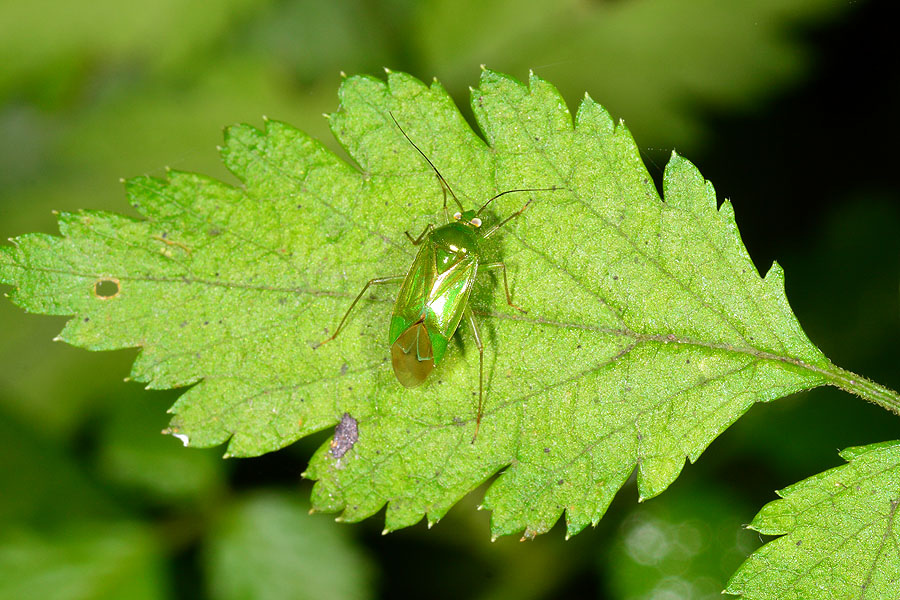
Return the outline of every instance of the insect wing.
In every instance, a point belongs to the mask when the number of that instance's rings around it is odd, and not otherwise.
[[[407,388],[415,387],[425,381],[435,365],[431,341],[423,322],[419,322],[411,326],[398,337],[391,347],[392,366],[399,382]]]

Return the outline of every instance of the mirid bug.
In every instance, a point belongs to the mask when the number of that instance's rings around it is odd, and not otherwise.
[[[336,338],[345,325],[351,312],[370,286],[403,281],[393,309],[389,332],[393,370],[399,382],[408,388],[421,385],[445,355],[448,343],[463,319],[469,323],[479,355],[479,397],[473,443],[477,437],[483,413],[484,373],[484,348],[474,315],[468,303],[479,270],[501,270],[506,298],[509,305],[524,313],[522,308],[513,303],[508,285],[506,265],[502,262],[483,263],[480,241],[493,235],[503,226],[523,213],[530,204],[531,199],[519,210],[485,231],[481,229],[483,222],[479,215],[496,199],[507,194],[520,192],[553,191],[558,187],[516,189],[504,191],[490,198],[477,210],[466,210],[435,165],[410,138],[390,112],[392,120],[406,139],[434,170],[443,191],[443,208],[447,224],[437,227],[430,223],[417,238],[405,232],[411,244],[421,247],[407,274],[376,278],[367,282],[348,309],[333,334],[323,344]],[[451,218],[447,208],[448,192],[459,209]]]

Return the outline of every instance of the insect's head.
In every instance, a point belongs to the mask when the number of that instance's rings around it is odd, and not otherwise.
[[[461,212],[456,212],[453,216],[454,220],[476,228],[482,226],[482,220],[476,216],[478,213],[474,210],[468,210]]]

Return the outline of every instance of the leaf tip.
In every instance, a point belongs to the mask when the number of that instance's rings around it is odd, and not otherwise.
[[[188,434],[180,433],[175,429],[167,428],[161,432],[165,435],[170,435],[175,438],[182,442],[184,447],[188,447],[190,442]],[[227,459],[230,455],[226,454],[222,456]]]

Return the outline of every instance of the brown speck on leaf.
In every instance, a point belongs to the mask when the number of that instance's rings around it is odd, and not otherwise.
[[[330,452],[335,459],[340,459],[354,446],[358,439],[358,425],[356,420],[348,413],[344,413],[341,420],[336,426],[334,435],[330,447]]]

